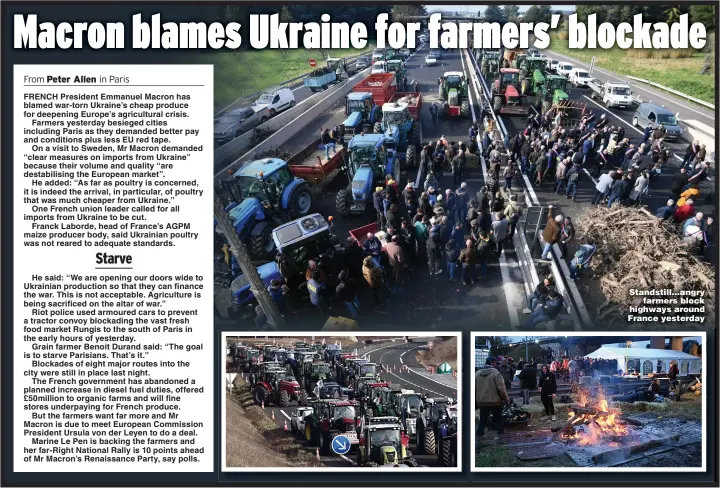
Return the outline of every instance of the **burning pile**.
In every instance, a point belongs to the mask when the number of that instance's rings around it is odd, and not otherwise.
[[[556,437],[567,442],[572,442],[580,446],[594,445],[602,442],[611,444],[619,442],[629,433],[627,425],[619,419],[620,411],[609,409],[606,400],[600,399],[595,406],[589,407],[584,404],[576,404],[569,408],[569,420],[565,426],[558,430]]]

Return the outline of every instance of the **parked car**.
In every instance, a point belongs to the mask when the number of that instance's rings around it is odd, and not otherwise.
[[[569,74],[569,81],[576,87],[588,87],[588,83],[594,79],[591,75],[589,71],[581,68],[573,68]]]
[[[265,122],[269,118],[269,114],[266,108],[245,107],[234,109],[226,113],[218,122],[214,128],[214,138],[215,142],[221,145],[226,143]]]
[[[300,407],[292,411],[291,415],[290,426],[291,432],[295,435],[304,435],[305,431],[305,422],[306,418],[313,413],[313,407]]]
[[[255,110],[266,109],[271,117],[277,113],[287,109],[292,108],[295,104],[295,97],[293,91],[286,87],[266,90],[254,104],[253,107]]]
[[[556,68],[557,75],[561,75],[568,76],[570,73],[574,68],[575,67],[571,64],[566,62],[559,62]]]
[[[363,70],[367,68],[371,65],[370,59],[366,57],[361,57],[356,60],[355,65],[356,70],[361,71],[359,70]]]
[[[683,130],[675,116],[672,112],[662,106],[651,103],[643,102],[638,107],[633,117],[633,125],[642,128],[646,127],[649,123],[654,128],[663,125],[666,130],[665,139],[677,139],[682,136]]]
[[[437,60],[436,55],[432,52],[431,52],[425,56],[425,65],[429,66],[433,66],[437,64]]]

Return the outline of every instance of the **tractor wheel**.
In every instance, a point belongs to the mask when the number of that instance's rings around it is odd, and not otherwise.
[[[307,393],[303,388],[298,394],[298,405],[303,406],[307,405],[308,402]]]
[[[279,396],[279,406],[284,408],[289,406],[289,395],[287,391],[285,390],[281,390]]]
[[[412,144],[419,148],[423,147],[422,146],[422,130],[420,121],[418,121],[413,124],[410,140],[410,144]]]
[[[381,122],[375,122],[375,123],[373,127],[373,133],[378,134],[382,133],[382,126]]]
[[[336,206],[336,210],[339,215],[343,217],[347,217],[351,214],[350,205],[352,201],[351,194],[346,189],[342,189],[337,192],[335,202]]]
[[[259,386],[255,388],[253,395],[253,399],[256,405],[261,405],[266,404],[267,393],[264,387],[260,386]]]
[[[313,436],[312,428],[310,424],[306,422],[304,436],[306,441],[312,446],[315,444]]]
[[[418,454],[425,454],[424,450],[425,448],[425,433],[426,431],[424,422],[420,419],[419,419],[416,426],[417,434],[416,444],[417,446]]]
[[[317,383],[313,382],[310,385],[309,391],[314,393],[316,386],[317,388]]]
[[[528,78],[526,78],[522,80],[521,85],[521,95],[526,95],[529,93],[530,87],[530,82]]]
[[[330,446],[331,442],[328,435],[321,433],[319,437],[319,451],[320,455],[330,455]]]
[[[451,467],[455,466],[456,462],[456,454],[452,448],[452,438],[444,438],[441,442],[442,465],[447,467]]]
[[[500,95],[496,95],[493,99],[493,110],[496,114],[497,113],[502,109],[503,103],[503,97]]]
[[[370,407],[366,409],[366,417],[368,421],[372,419],[374,415],[374,413],[372,409],[372,407]]]
[[[429,455],[436,455],[436,443],[435,432],[431,429],[427,429],[424,433],[423,438],[424,442],[423,443],[425,453]],[[419,444],[419,438],[418,440],[418,446]]]
[[[299,382],[301,389],[305,390],[305,386],[306,386],[305,382],[305,378],[302,376],[300,376]]]
[[[471,114],[471,108],[469,100],[465,99],[464,98],[461,102],[460,115],[465,118],[470,118]]]
[[[272,237],[272,227],[268,224],[259,235],[251,235],[250,240],[249,252],[253,258],[263,259],[267,258],[272,259],[276,253],[276,247]]]
[[[291,421],[291,433],[293,436],[294,437],[298,436],[298,431],[294,424]]]
[[[417,153],[416,146],[410,144],[407,148],[406,153],[405,168],[414,168],[416,165],[416,155]]]
[[[295,219],[307,215],[310,211],[312,204],[312,197],[309,185],[305,181],[296,187],[291,193],[288,205],[289,212],[292,218]]]

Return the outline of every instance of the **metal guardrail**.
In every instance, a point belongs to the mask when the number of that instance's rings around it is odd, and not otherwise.
[[[643,83],[663,90],[691,101],[700,105],[702,105],[715,111],[715,105],[696,98],[686,94],[665,86],[645,79],[639,78],[633,76],[625,75],[626,77],[635,81]]]
[[[518,229],[513,239],[528,293],[532,292],[539,282],[539,278],[534,263],[533,248],[541,244],[541,227],[544,210],[534,196],[534,192],[530,191],[531,198],[526,198],[527,209],[525,215],[518,225]],[[566,308],[574,324],[576,330],[582,330],[584,325],[591,325],[592,323],[575,283],[568,279],[569,270],[561,255],[559,247],[555,244],[552,251],[552,259],[548,264],[555,279],[558,291],[563,297]],[[495,113],[490,102],[490,90],[485,80],[482,76],[476,59],[470,52],[466,51],[472,65],[472,77],[479,97],[485,100],[478,100],[493,119],[498,134],[494,139],[503,141],[508,134],[507,129],[502,121]],[[533,213],[535,209],[539,209],[538,219],[533,229],[527,229],[529,215]],[[522,176],[526,186],[531,184],[525,175]],[[531,235],[527,234],[531,230]]]
[[[248,103],[262,94],[265,90],[261,90],[256,92],[240,97],[229,105],[213,115],[214,123],[229,111],[244,103]],[[304,73],[304,74],[277,84],[278,87],[286,87],[284,86],[292,87],[294,86],[308,75],[308,73]],[[358,58],[372,53],[372,51],[368,51],[353,56],[347,57],[347,61],[352,61]]]

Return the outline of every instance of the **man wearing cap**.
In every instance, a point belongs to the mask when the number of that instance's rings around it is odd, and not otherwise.
[[[558,215],[553,218],[552,213],[553,205],[548,205],[548,220],[545,228],[543,232],[543,238],[546,244],[545,245],[542,254],[542,259],[550,259],[550,254],[553,245],[559,242],[561,234],[561,224],[563,221],[563,215]]]
[[[475,373],[475,399],[476,407],[479,411],[479,419],[476,431],[477,437],[483,437],[488,419],[491,412],[493,416],[498,436],[504,434],[504,424],[502,416],[502,404],[509,402],[509,398],[502,375],[497,369],[497,362],[495,357],[490,356],[486,358],[485,364]]]

